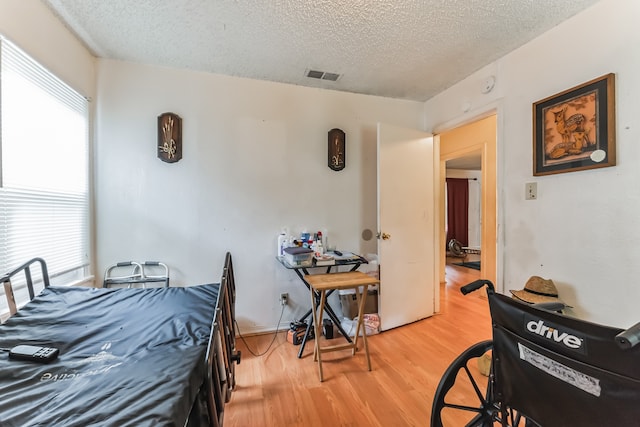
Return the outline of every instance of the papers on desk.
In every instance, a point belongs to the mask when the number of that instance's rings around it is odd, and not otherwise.
[[[359,262],[363,259],[360,256],[351,252],[343,252],[339,255],[336,253],[331,251],[326,253],[322,255],[314,255],[313,259],[314,263],[314,266],[328,266],[335,265],[337,260],[339,263],[340,261],[344,262],[355,261]]]
[[[360,260],[360,256],[351,252],[349,252],[343,251],[342,253],[341,251],[341,255],[339,255],[334,252],[328,252],[327,254],[332,256],[338,261]]]
[[[317,266],[328,266],[335,265],[335,259],[333,255],[329,254],[324,254],[322,255],[314,255],[314,265]]]

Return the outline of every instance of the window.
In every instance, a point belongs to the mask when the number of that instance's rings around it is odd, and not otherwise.
[[[89,218],[88,101],[7,40],[0,36],[0,275],[8,272],[34,257],[41,257],[46,261],[52,284],[66,284],[87,278],[89,274]],[[13,282],[19,304],[26,302],[28,298],[23,282]],[[0,313],[6,311],[4,289],[0,289]]]

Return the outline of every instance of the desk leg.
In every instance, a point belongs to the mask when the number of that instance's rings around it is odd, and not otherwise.
[[[299,318],[299,322],[306,322],[306,319],[312,314],[312,310],[310,308],[304,315]]]
[[[307,339],[311,331],[314,324],[314,316],[312,316],[307,325],[306,329],[305,334],[302,340],[298,354],[298,358],[302,358],[302,355],[304,351]],[[309,310],[309,314],[313,314],[313,310]],[[302,318],[305,319],[308,315]]]
[[[363,288],[362,295],[357,287],[356,289],[356,296],[358,308],[358,321],[356,327],[356,332],[352,354],[353,356],[357,350],[357,344],[359,337],[361,327],[363,333],[362,338],[364,346],[365,353],[367,361],[368,370],[371,371],[371,365],[368,348],[366,328],[363,321],[365,304],[368,291],[368,285],[364,285]]]
[[[323,381],[322,358],[319,343],[319,337],[321,333],[321,319],[325,302],[326,300],[326,295],[325,291],[321,291],[320,296],[320,304],[318,308],[318,306],[316,293],[311,288],[311,295],[313,311],[313,319],[315,327],[316,338],[314,342],[314,361],[318,362],[319,373],[319,377],[321,382]]]
[[[307,339],[311,330],[313,324],[313,317],[311,317],[306,329],[305,334],[302,340],[300,348],[298,354],[298,358],[302,358],[302,355],[304,351]],[[303,274],[297,269],[294,270],[296,274],[306,287],[311,291],[313,296],[314,292],[304,278],[304,276],[310,274],[306,268],[302,268]],[[312,309],[308,310],[299,320],[301,322],[306,322],[306,320],[313,312],[313,304]]]

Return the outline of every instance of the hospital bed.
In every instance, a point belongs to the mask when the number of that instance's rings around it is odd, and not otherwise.
[[[7,353],[0,353],[0,425],[4,427],[52,426],[61,427],[101,426],[105,427],[150,426],[195,427],[221,427],[224,421],[224,405],[230,398],[235,379],[234,364],[240,362],[240,354],[236,351],[234,321],[235,288],[231,256],[227,253],[220,283],[183,287],[139,288],[99,288],[50,286],[47,281],[40,293],[33,292],[33,298],[0,326],[0,348],[7,350],[21,344],[55,347],[61,352],[56,359],[47,364],[7,359]],[[13,278],[22,274],[31,275],[30,268],[41,262],[36,260],[0,278],[9,288]]]

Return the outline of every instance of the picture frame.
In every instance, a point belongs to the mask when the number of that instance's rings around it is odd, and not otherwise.
[[[346,165],[346,136],[345,132],[335,127],[328,132],[328,143],[327,147],[328,157],[328,162],[327,164],[330,169],[334,171],[340,171],[344,169]]]
[[[157,157],[161,160],[168,163],[175,163],[182,159],[182,118],[175,113],[167,112],[158,116],[157,121]]]
[[[533,103],[533,176],[539,176],[614,166],[616,164],[615,135],[615,74],[611,73]]]

